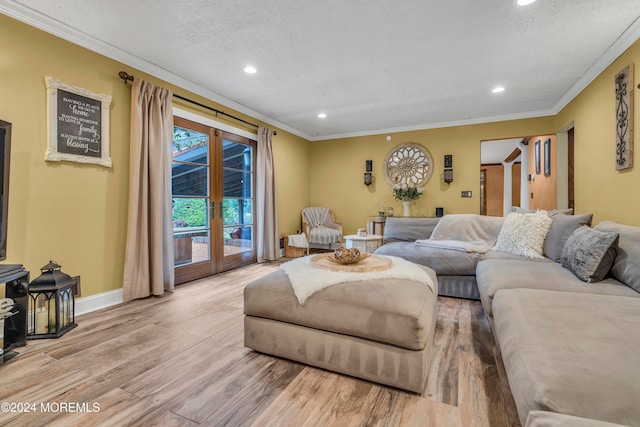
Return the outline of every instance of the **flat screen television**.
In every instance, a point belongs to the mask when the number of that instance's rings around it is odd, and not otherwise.
[[[11,123],[0,120],[0,206],[0,260],[6,259],[7,235],[8,204],[9,188],[9,174],[11,138]]]

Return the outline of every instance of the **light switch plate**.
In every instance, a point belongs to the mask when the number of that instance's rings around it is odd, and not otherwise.
[[[462,191],[461,193],[461,197],[466,198],[471,198],[472,196],[472,191]]]

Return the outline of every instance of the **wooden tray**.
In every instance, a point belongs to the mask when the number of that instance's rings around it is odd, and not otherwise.
[[[372,255],[362,260],[357,263],[345,265],[338,264],[328,259],[329,256],[333,256],[333,254],[319,254],[314,256],[310,260],[310,264],[314,267],[333,271],[362,272],[379,271],[389,269],[392,263],[391,259],[387,257],[379,255]]]

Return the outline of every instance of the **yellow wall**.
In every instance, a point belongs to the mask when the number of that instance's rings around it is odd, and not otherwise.
[[[612,220],[626,224],[640,226],[640,169],[639,158],[636,154],[633,168],[622,171],[616,171],[615,166],[616,143],[615,94],[614,76],[631,62],[635,64],[635,85],[631,88],[635,93],[635,101],[634,118],[636,130],[636,153],[640,144],[637,130],[640,125],[640,108],[638,104],[640,92],[636,87],[640,81],[640,41],[636,41],[631,47],[616,60],[566,107],[555,118],[555,129],[562,129],[573,120],[575,128],[575,212],[594,212],[594,224],[606,220]]]
[[[383,162],[389,151],[398,144],[409,142],[421,144],[429,150],[435,163],[433,175],[424,188],[424,194],[418,200],[413,202],[411,215],[416,216],[435,216],[435,207],[444,207],[444,213],[480,213],[480,144],[481,140],[502,139],[553,132],[553,117],[537,118],[434,129],[391,134],[392,141],[385,140],[387,134],[313,142],[311,150],[311,204],[329,207],[335,211],[336,219],[342,222],[345,234],[355,233],[357,228],[364,227],[370,215],[375,215],[380,208],[386,209],[392,206],[396,215],[402,215],[402,204],[393,199],[390,184],[386,182],[383,170]],[[444,154],[453,154],[454,181],[449,185],[442,181]],[[374,183],[368,187],[363,184],[365,160],[373,160]],[[461,198],[461,191],[473,191],[473,198]]]
[[[0,118],[12,123],[12,137],[7,262],[24,264],[34,278],[40,274],[39,268],[52,259],[58,262],[67,274],[82,276],[82,297],[122,288],[128,196],[130,89],[116,75],[122,70],[168,88],[187,97],[232,113],[255,123],[259,122],[105,57],[55,37],[0,14]],[[45,162],[44,157],[47,142],[45,75],[52,76],[65,83],[112,96],[110,124],[112,168],[65,162]],[[274,141],[274,151],[281,229],[293,229],[299,222],[299,211],[309,203],[309,142],[279,129]]]

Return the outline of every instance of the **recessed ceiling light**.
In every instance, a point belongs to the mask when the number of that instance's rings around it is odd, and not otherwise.
[[[325,118],[327,117],[326,113],[320,113],[316,116],[320,118]]]
[[[253,74],[257,72],[256,68],[252,66],[246,66],[244,69],[245,72],[249,74]]]
[[[517,5],[521,6],[525,6],[533,3],[536,0],[517,0]]]
[[[504,91],[506,89],[503,87],[496,87],[491,91],[494,93],[499,93]]]

